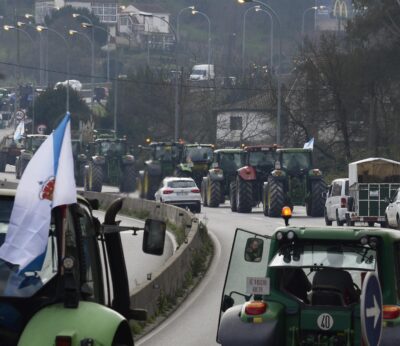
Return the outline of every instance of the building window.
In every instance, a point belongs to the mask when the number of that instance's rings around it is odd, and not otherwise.
[[[242,117],[238,116],[231,116],[230,119],[230,130],[242,130]]]
[[[116,23],[117,21],[117,5],[115,4],[97,4],[92,6],[92,10],[93,14],[99,17],[101,23]]]

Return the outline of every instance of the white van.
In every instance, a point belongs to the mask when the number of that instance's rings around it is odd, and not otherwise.
[[[324,213],[326,225],[332,225],[332,221],[336,221],[338,226],[343,226],[346,221],[346,213],[348,210],[349,188],[349,178],[340,178],[332,181],[332,182],[327,193]]]
[[[196,81],[210,80],[214,80],[215,76],[214,67],[214,65],[210,64],[201,64],[199,65],[194,65],[192,69],[192,71],[189,77],[189,80]]]

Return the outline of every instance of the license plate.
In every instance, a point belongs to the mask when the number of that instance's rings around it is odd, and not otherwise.
[[[186,195],[189,193],[187,192],[177,192],[177,195]]]

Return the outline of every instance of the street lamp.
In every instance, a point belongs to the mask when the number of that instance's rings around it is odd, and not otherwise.
[[[191,10],[191,11],[195,10],[195,6],[187,6],[189,7],[185,7],[180,10],[177,16],[177,38],[179,44],[180,38],[180,15],[186,10]]]
[[[282,47],[281,40],[282,42],[281,32],[281,25],[280,18],[274,10],[270,6],[263,2],[258,0],[237,0],[241,4],[251,2],[257,3],[261,5],[272,14],[275,18],[278,25],[279,43],[279,54],[278,58],[277,79],[277,128],[276,141],[278,145],[281,143],[281,82],[280,73],[281,63]]]
[[[140,12],[139,15],[146,17],[153,17],[158,18],[166,23],[169,27],[174,36],[176,44],[175,49],[175,62],[176,70],[174,74],[175,90],[175,94],[174,121],[175,119],[174,126],[174,134],[176,142],[179,138],[179,95],[178,78],[179,74],[178,63],[178,37],[179,37],[170,22],[159,16],[154,15],[152,14]]]
[[[208,21],[208,78],[210,78],[210,73],[211,55],[211,22],[209,16],[204,13],[200,11],[194,10],[192,10],[192,15],[200,14],[201,15]]]
[[[305,17],[306,13],[307,13],[312,10],[317,11],[319,9],[323,9],[327,7],[325,6],[313,6],[304,10],[302,17],[302,28],[301,32],[302,38],[304,37],[305,29]],[[316,24],[314,20],[314,32],[316,29]]]
[[[93,109],[93,105],[94,85],[94,37],[94,25],[92,20],[88,17],[84,15],[78,13],[74,13],[72,14],[73,18],[78,18],[80,17],[87,21],[91,26],[91,42],[92,40],[91,49],[91,58],[92,62],[91,67],[91,87],[92,91],[91,100],[91,105]]]
[[[92,28],[92,32],[94,28],[102,30],[107,33],[107,82],[109,82],[110,76],[109,77],[110,63],[110,56],[109,51],[110,37],[111,35],[108,29],[107,30],[100,26],[95,25],[88,23],[82,22],[81,25],[81,27],[85,29],[88,28]]]
[[[22,32],[26,35],[30,41],[32,46],[33,51],[35,47],[35,43],[31,35],[20,27],[26,23],[21,22],[17,22],[17,27],[9,25],[4,25],[4,27],[3,27],[5,31],[16,30]],[[32,133],[34,133],[35,125],[35,88],[36,83],[35,82],[35,78],[33,79],[32,92]]]
[[[54,29],[47,27],[39,25],[37,27],[36,25],[36,29],[40,34],[44,31],[48,31],[52,32],[62,39],[65,44],[66,49],[67,53],[66,58],[67,81],[66,102],[66,112],[69,112],[69,81],[70,77],[69,64],[69,60],[70,48],[68,43],[65,37],[60,33]]]
[[[91,45],[91,52],[92,50],[91,59],[91,69],[93,72],[94,68],[94,53],[93,55],[94,48],[94,42],[86,35],[82,33],[75,30],[69,30],[68,33],[71,36],[75,35],[79,35],[83,37],[88,40]],[[92,78],[91,87],[92,90],[91,101],[92,110],[91,115],[92,117],[93,111],[93,100],[94,90],[93,77],[93,73],[91,77]],[[94,119],[91,119],[91,123],[93,120]]]
[[[242,76],[244,76],[244,72],[245,52],[245,47],[246,25],[246,17],[248,12],[253,9],[257,12],[261,11],[265,13],[269,16],[271,25],[270,36],[270,66],[272,70],[273,66],[273,35],[273,20],[272,16],[268,11],[261,9],[260,5],[256,5],[247,9],[244,13],[243,18],[243,23],[242,44]]]

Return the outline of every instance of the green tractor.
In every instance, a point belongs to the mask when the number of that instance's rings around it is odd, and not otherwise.
[[[328,190],[320,170],[313,168],[312,159],[312,150],[299,148],[277,149],[277,162],[267,181],[263,188],[263,211],[265,216],[277,217],[281,216],[281,211],[284,206],[289,206],[292,210],[294,205],[305,205],[307,216],[320,217],[324,216],[325,198],[324,193]]]
[[[163,179],[168,176],[173,176],[174,171],[179,159],[181,151],[181,146],[179,143],[171,142],[153,142],[147,147],[141,149],[147,152],[149,159],[144,161],[144,168],[139,173],[139,192],[140,198],[146,198],[144,199],[154,200],[154,195]]]
[[[363,227],[279,227],[272,236],[265,235],[265,230],[255,232],[237,229],[235,235],[220,305],[220,315],[218,326],[217,342],[224,346],[235,346],[248,345],[257,346],[272,345],[295,346],[327,346],[400,345],[400,301],[398,284],[400,279],[399,254],[400,234],[398,230],[378,229]]]
[[[128,193],[134,191],[136,186],[136,182],[135,161],[134,156],[130,154],[126,139],[106,138],[99,138],[89,144],[89,156],[87,165],[85,167],[85,176],[84,183],[85,191],[90,191],[101,192],[103,183],[107,183],[119,187],[120,192],[124,192]]]
[[[122,205],[123,199],[119,198],[110,205],[105,214],[104,224],[94,217],[92,211],[100,203],[79,197],[77,203],[66,206],[60,206],[52,209],[52,220],[48,234],[48,244],[41,269],[37,271],[19,271],[18,266],[0,259],[0,346],[49,346],[53,345],[84,346],[98,345],[117,346],[133,346],[133,336],[129,320],[147,320],[146,310],[131,307],[128,276],[120,232],[127,231],[134,234],[143,230],[142,250],[145,254],[160,255],[163,251],[166,225],[162,221],[147,219],[143,227],[121,227],[115,219]],[[0,189],[0,202],[2,213],[2,229],[0,233],[0,246],[4,243],[14,202],[15,190],[7,189]]]
[[[263,185],[267,180],[270,173],[273,169],[276,159],[276,155],[277,145],[259,145],[257,146],[248,146],[244,148],[246,155],[244,167],[239,168],[236,172],[234,180],[230,184],[230,199],[231,209],[233,212],[250,213],[253,207],[257,206],[262,200]]]
[[[45,140],[47,139],[47,135],[31,134],[24,137],[22,141],[23,143],[22,145],[24,149],[21,150],[20,153],[15,162],[15,168],[16,178],[19,179],[21,178],[23,173],[29,162],[34,154]]]
[[[5,172],[5,171],[7,164],[14,165],[15,165],[16,159],[20,155],[21,151],[22,148],[23,150],[23,141],[14,141],[13,135],[7,135],[1,140],[0,145],[0,172]]]
[[[209,169],[213,158],[213,153],[214,145],[210,144],[199,144],[186,144],[183,146],[180,164],[176,167],[175,176],[180,177],[189,177],[193,178],[197,185],[200,189],[203,177],[207,175]]]
[[[201,193],[204,206],[217,207],[222,203],[224,203],[227,195],[229,199],[229,190],[230,184],[236,177],[237,170],[245,164],[245,151],[242,149],[219,149],[214,151],[214,158],[207,176],[203,178],[201,185]]]

